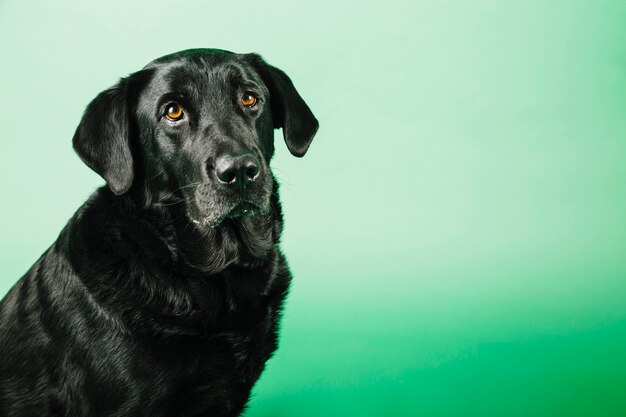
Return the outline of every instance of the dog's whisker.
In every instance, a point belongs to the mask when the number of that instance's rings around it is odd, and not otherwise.
[[[197,187],[203,184],[202,180],[197,182],[193,182],[179,187],[173,190],[173,192],[179,191],[186,188],[190,188]]]
[[[159,172],[151,177],[144,180],[143,183],[147,183],[147,182],[152,180],[160,176],[164,171],[164,169],[161,169]]]
[[[179,204],[184,202],[184,199],[180,199],[178,200],[173,202],[163,203],[155,203],[154,206],[161,207],[171,206]]]

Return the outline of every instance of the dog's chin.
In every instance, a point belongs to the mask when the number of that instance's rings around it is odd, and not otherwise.
[[[232,219],[249,217],[253,217],[257,215],[262,214],[263,211],[261,207],[248,201],[244,201],[234,206],[231,210],[227,212],[226,217]]]
[[[210,211],[197,210],[196,213],[188,213],[188,216],[192,223],[202,229],[209,229],[217,227],[223,223],[226,219],[238,219],[249,218],[261,215],[267,214],[268,210],[260,205],[247,201],[242,201],[240,202],[231,204],[226,206],[219,210],[214,209]]]

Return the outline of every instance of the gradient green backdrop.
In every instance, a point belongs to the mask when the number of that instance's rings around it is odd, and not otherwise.
[[[626,416],[626,1],[419,1],[351,2],[237,1],[101,2],[0,0],[0,87],[2,107],[0,113],[0,296],[7,290],[54,240],[66,221],[102,180],[82,165],[69,144],[84,107],[99,92],[156,57],[189,47],[216,47],[241,52],[257,51],[289,74],[322,123],[320,131],[305,159],[291,158],[281,140],[273,166],[281,183],[287,224],[283,246],[296,277],[284,318],[280,349],[256,387],[248,417],[316,416]]]

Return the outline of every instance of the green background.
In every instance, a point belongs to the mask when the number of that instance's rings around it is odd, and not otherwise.
[[[290,157],[279,134],[274,169],[281,183],[286,219],[283,246],[296,277],[284,318],[280,349],[256,387],[248,413],[249,417],[290,416],[625,416],[626,407],[626,1],[458,1],[312,2],[276,1],[92,2],[0,0],[0,108],[0,295],[4,294],[56,237],[68,218],[102,180],[79,161],[71,148],[71,137],[85,106],[99,92],[158,56],[190,47],[215,47],[241,52],[257,52],[289,74],[321,122],[320,132],[304,159]]]

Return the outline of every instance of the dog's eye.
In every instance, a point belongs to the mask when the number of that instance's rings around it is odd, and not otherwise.
[[[177,121],[182,119],[184,115],[184,112],[181,106],[176,103],[171,103],[167,105],[165,115],[166,118],[172,121]]]
[[[246,107],[252,107],[256,104],[257,100],[257,98],[252,94],[248,92],[247,92],[242,95],[241,100],[242,105]]]

